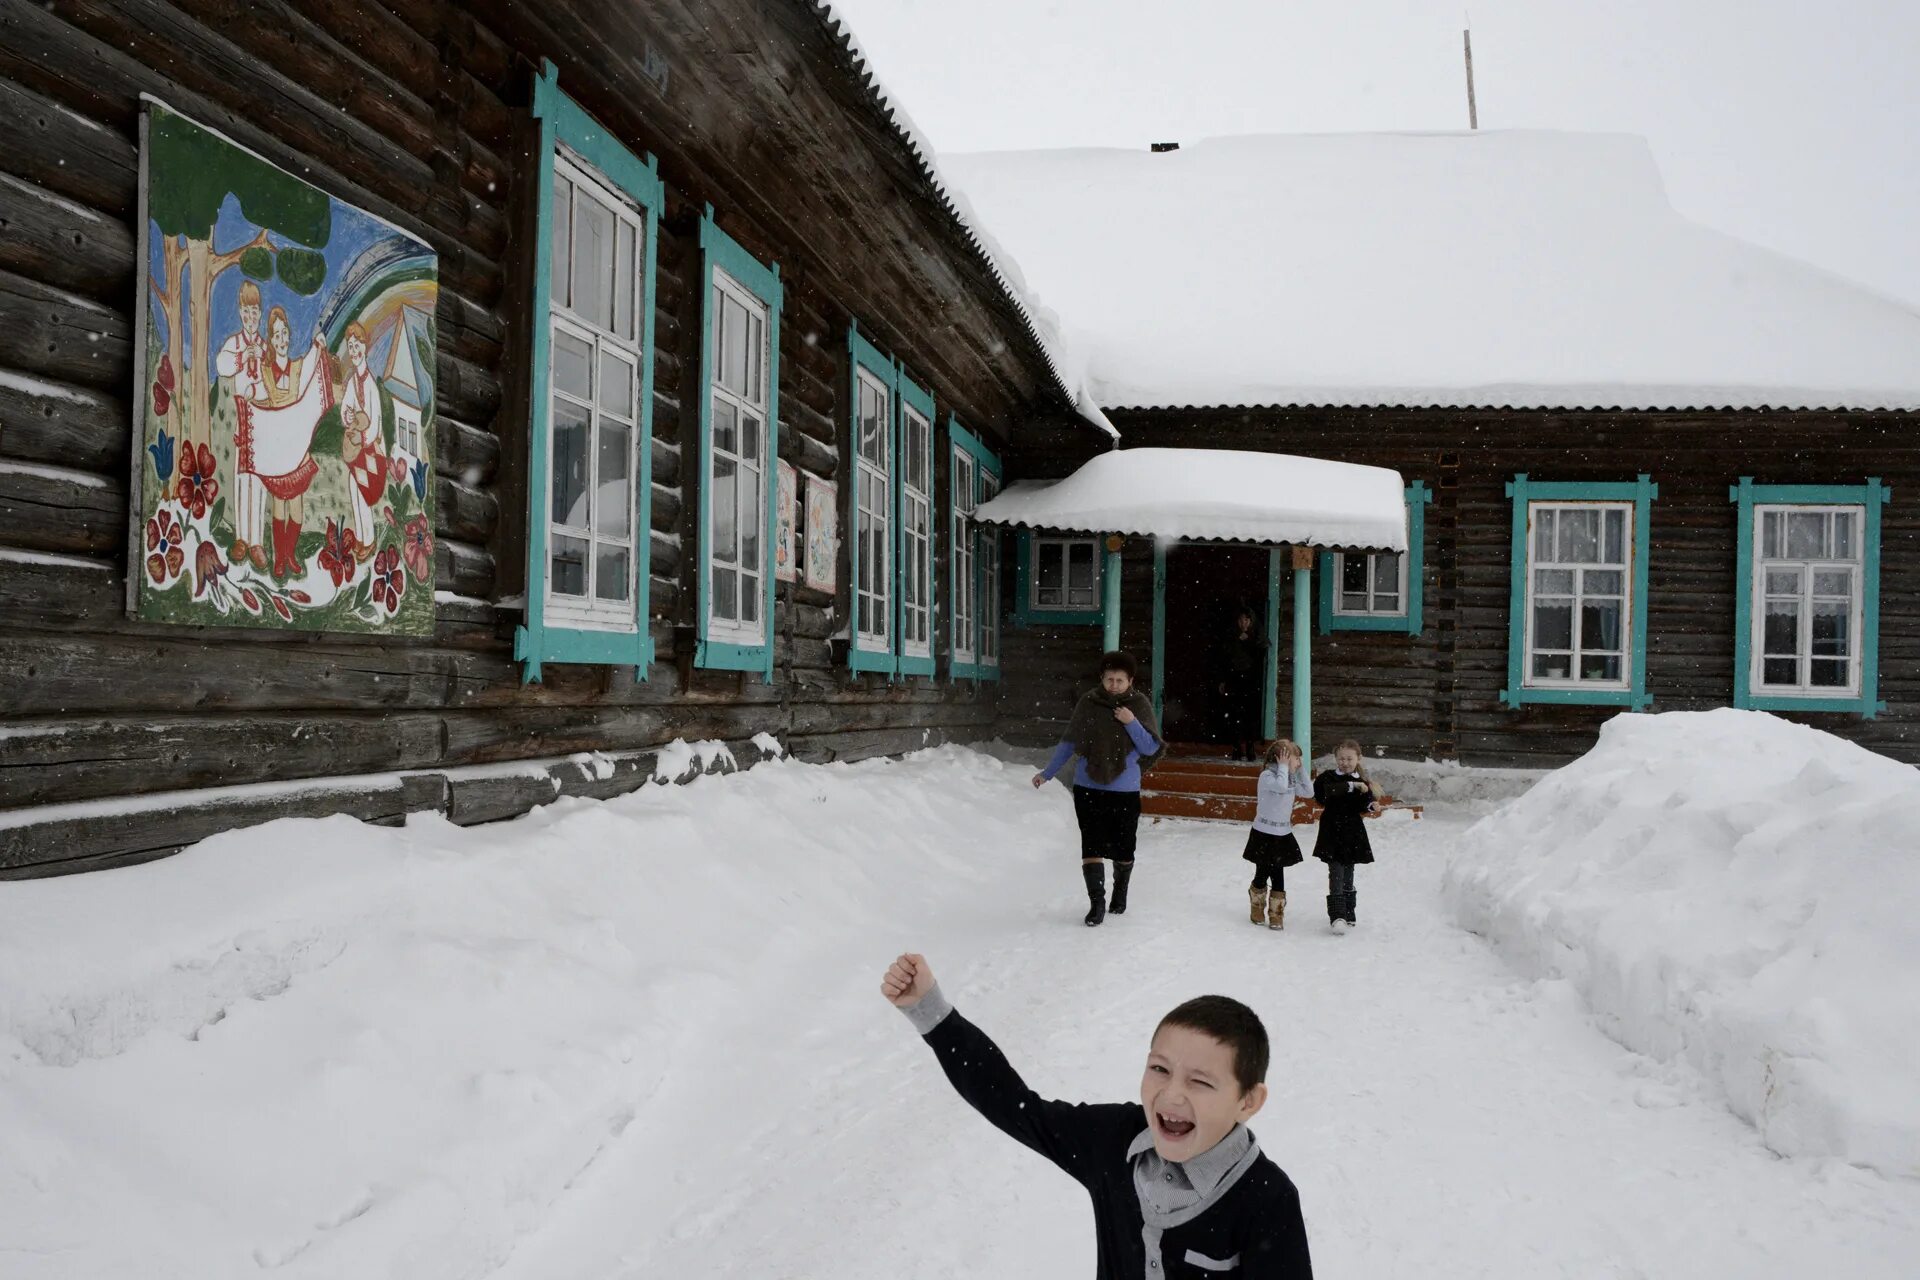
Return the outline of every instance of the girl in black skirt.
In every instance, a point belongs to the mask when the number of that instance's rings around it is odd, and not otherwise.
[[[1335,768],[1323,771],[1315,780],[1314,797],[1323,808],[1314,855],[1327,863],[1329,881],[1327,907],[1331,930],[1339,935],[1357,924],[1354,865],[1375,861],[1363,819],[1380,811],[1381,788],[1366,775],[1359,743],[1347,739],[1335,751]]]
[[[1291,815],[1295,798],[1310,798],[1314,792],[1298,746],[1284,737],[1271,743],[1266,749],[1265,764],[1258,781],[1257,813],[1242,856],[1256,867],[1248,892],[1251,922],[1277,929],[1283,928],[1285,903],[1284,868],[1302,862],[1303,854],[1291,827]]]

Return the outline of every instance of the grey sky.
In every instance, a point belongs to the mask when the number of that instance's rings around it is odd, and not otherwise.
[[[1480,127],[1623,131],[1650,138],[1677,208],[1702,222],[1826,267],[1920,306],[1920,2],[1903,0],[1476,0],[1472,13]],[[881,74],[937,149],[954,151],[1095,145],[1134,146],[1235,133],[1453,129],[1466,127],[1460,3],[1444,0],[834,0]]]

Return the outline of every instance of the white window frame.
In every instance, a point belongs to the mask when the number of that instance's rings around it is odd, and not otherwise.
[[[979,598],[977,604],[980,612],[979,633],[980,639],[978,665],[987,670],[998,670],[1000,659],[1000,616],[1002,531],[997,525],[982,529],[975,525],[981,565]],[[989,501],[999,493],[999,477],[983,469],[977,472],[980,500]]]
[[[934,425],[931,419],[903,399],[901,440],[902,524],[902,655],[908,657],[931,658],[933,654],[933,547],[932,510]],[[912,469],[907,465],[915,429],[923,431],[920,453],[923,488],[916,488],[911,482]]]
[[[1337,617],[1406,619],[1409,610],[1408,581],[1411,556],[1410,552],[1364,552],[1367,566],[1366,608],[1355,609],[1345,606],[1345,567],[1349,553],[1335,552],[1333,558],[1331,592],[1333,604],[1333,614]],[[1384,554],[1396,555],[1398,561],[1395,585],[1399,606],[1393,609],[1378,608],[1377,601],[1381,593],[1380,557]]]
[[[1026,609],[1033,613],[1075,613],[1093,615],[1103,612],[1102,577],[1104,570],[1101,539],[1093,538],[1033,534],[1030,539]],[[1071,549],[1075,545],[1089,548],[1092,568],[1091,603],[1080,605],[1070,603],[1072,588],[1070,579]],[[1062,601],[1049,605],[1041,601],[1041,560],[1050,549],[1057,551],[1061,561],[1061,581]]]
[[[560,146],[554,156],[556,183],[565,179],[574,193],[584,194],[611,213],[616,223],[611,250],[616,273],[619,265],[619,233],[623,227],[632,231],[630,318],[633,333],[628,337],[572,309],[571,286],[577,199],[568,199],[568,279],[554,279],[549,302],[549,351],[557,352],[563,334],[589,347],[589,393],[585,399],[557,386],[557,356],[549,354],[547,391],[550,405],[564,403],[587,414],[588,477],[584,525],[569,525],[550,497],[546,528],[540,531],[547,566],[543,617],[550,623],[584,630],[635,633],[639,625],[635,602],[646,531],[639,528],[640,438],[644,363],[643,284],[647,248],[645,219],[638,207],[591,166]],[[628,429],[627,483],[628,487],[627,537],[622,538],[597,532],[601,490],[599,435],[603,418]],[[556,592],[553,557],[558,537],[579,538],[587,543],[585,596]],[[609,355],[630,366],[629,415],[624,418],[601,404],[601,378]],[[608,600],[598,597],[599,552],[604,548],[626,551],[629,572],[624,599]],[[551,411],[547,437],[549,486],[561,472],[552,455],[559,417]],[[617,298],[613,300],[616,325],[620,314]],[[551,242],[541,250],[552,254]]]
[[[976,571],[976,552],[972,514],[976,507],[977,462],[972,453],[956,444],[951,449],[950,473],[951,503],[951,559],[953,607],[953,661],[965,665],[974,665],[979,661],[975,644],[979,580]]]
[[[1861,696],[1863,651],[1866,508],[1859,504],[1756,503],[1753,507],[1753,543],[1750,625],[1749,686],[1753,694],[1771,697],[1856,698]],[[1844,686],[1811,684],[1814,601],[1833,597],[1813,592],[1815,572],[1848,572],[1849,590],[1847,682]],[[1853,559],[1769,557],[1765,554],[1765,517],[1769,514],[1782,515],[1782,552],[1786,535],[1786,517],[1795,514],[1819,514],[1828,517],[1827,536],[1831,540],[1831,516],[1843,513],[1852,519]],[[1801,587],[1795,598],[1801,606],[1795,655],[1798,679],[1793,685],[1765,682],[1767,602],[1776,595],[1767,590],[1768,570],[1799,572]]]
[[[884,655],[892,650],[894,602],[893,507],[893,420],[895,407],[893,390],[862,366],[855,371],[860,397],[855,409],[855,536],[859,544],[858,579],[853,583],[854,622],[860,649]],[[877,394],[880,404],[879,460],[869,457],[864,447],[866,394]],[[878,630],[859,626],[862,602],[870,602],[869,616],[878,619]]]
[[[736,603],[752,599],[761,613],[753,624],[716,613],[718,592],[713,589],[718,537],[710,523],[718,517],[718,504],[709,502],[709,528],[703,541],[706,551],[707,636],[712,640],[748,647],[767,644],[769,619],[765,615],[763,596],[771,549],[764,531],[770,467],[768,458],[771,352],[771,320],[768,305],[718,264],[712,268],[710,289],[743,306],[758,323],[761,347],[757,364],[750,358],[749,369],[757,369],[757,403],[726,389],[722,382],[723,329],[726,309],[717,298],[713,309],[712,356],[708,397],[731,405],[741,425],[738,440],[745,441],[745,418],[757,418],[757,458],[749,463],[742,450],[722,451],[713,435],[710,411],[707,474],[701,479],[717,491],[715,474],[722,459],[734,462],[735,534],[732,560],[721,565],[736,572]],[[757,535],[758,553],[755,565],[747,565],[740,551],[749,528]],[[741,498],[745,476],[754,475],[758,501],[750,507]],[[751,592],[746,584],[749,572],[753,578]]]
[[[1634,650],[1635,503],[1629,500],[1530,500],[1527,516],[1524,612],[1523,688],[1631,691],[1637,655]],[[1602,555],[1605,549],[1605,512],[1617,510],[1623,514],[1622,544],[1623,560],[1619,563],[1593,562],[1538,562],[1536,555],[1538,517],[1542,512],[1602,511],[1600,535]],[[1617,572],[1621,575],[1620,672],[1617,680],[1580,677],[1583,650],[1581,636],[1585,573],[1591,571]],[[1575,572],[1572,606],[1568,677],[1535,676],[1535,630],[1536,573],[1542,568]],[[1612,657],[1614,651],[1596,651]]]

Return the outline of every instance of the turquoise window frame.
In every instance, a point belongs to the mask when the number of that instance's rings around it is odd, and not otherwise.
[[[1875,476],[1858,485],[1756,485],[1750,476],[1729,487],[1729,498],[1737,507],[1737,563],[1733,705],[1742,709],[1845,713],[1871,719],[1888,708],[1879,698],[1877,680],[1880,564],[1883,506],[1891,500],[1891,491]],[[1859,506],[1863,509],[1861,592],[1860,683],[1857,697],[1817,697],[1755,691],[1752,686],[1754,531],[1755,507],[1776,505]]]
[[[899,566],[901,546],[900,521],[903,481],[901,461],[900,367],[858,332],[857,327],[849,328],[849,482],[846,509],[846,536],[849,549],[849,625],[848,666],[851,671],[895,676],[899,670],[900,625],[902,621]],[[860,476],[859,439],[862,371],[887,390],[888,530],[894,574],[888,586],[888,648],[881,650],[862,648],[858,619],[860,568],[862,548],[859,534]]]
[[[699,668],[757,672],[771,683],[774,673],[774,609],[775,587],[772,551],[776,535],[777,503],[774,496],[779,425],[780,322],[783,294],[778,262],[763,264],[717,226],[711,205],[705,207],[699,224],[698,241],[702,256],[699,425],[700,441],[698,561],[695,574],[697,620],[695,664]],[[762,498],[764,509],[762,600],[763,643],[746,645],[709,636],[710,500],[712,457],[713,292],[715,268],[724,270],[768,309],[768,370],[767,441],[763,457]]]
[[[545,664],[632,665],[637,680],[647,680],[654,654],[650,623],[652,440],[655,333],[655,286],[659,216],[666,196],[654,156],[631,152],[559,88],[557,67],[545,60],[534,83],[532,112],[539,124],[534,297],[530,369],[527,557],[524,620],[514,631],[514,659],[523,665],[523,683],[540,682]],[[550,482],[551,418],[551,246],[555,160],[558,147],[564,146],[640,207],[645,229],[640,327],[640,386],[636,430],[639,438],[635,538],[634,631],[616,633],[548,622],[545,609]]]
[[[1512,504],[1508,685],[1500,693],[1500,702],[1513,709],[1530,704],[1618,706],[1641,711],[1651,706],[1653,698],[1646,692],[1647,616],[1651,505],[1658,497],[1658,486],[1644,473],[1631,482],[1539,482],[1520,472],[1505,487]],[[1624,502],[1633,504],[1633,531],[1631,672],[1627,689],[1526,688],[1525,616],[1529,545],[1529,511],[1532,502]]]
[[[1407,519],[1408,549],[1406,553],[1406,613],[1402,616],[1365,616],[1343,615],[1335,611],[1335,577],[1336,553],[1324,551],[1319,554],[1318,631],[1323,635],[1339,631],[1400,633],[1417,636],[1423,629],[1424,559],[1424,511],[1434,496],[1423,482],[1415,481],[1405,488]]]
[[[1020,529],[1015,539],[1015,599],[1010,618],[1016,629],[1040,625],[1071,625],[1104,626],[1106,621],[1105,601],[1107,574],[1116,555],[1104,550],[1104,537],[1074,533],[1040,533],[1027,529]],[[1096,587],[1102,603],[1086,610],[1044,609],[1031,607],[1034,543],[1041,537],[1093,541],[1095,547]]]
[[[899,375],[899,391],[896,411],[899,466],[895,488],[896,567],[896,611],[897,671],[902,677],[935,676],[939,616],[934,593],[938,522],[933,480],[937,461],[938,431],[933,392],[917,384],[902,366]],[[924,585],[928,615],[928,652],[924,656],[905,653],[906,587],[910,573],[906,561],[906,408],[914,408],[926,419],[928,432],[927,485],[928,517],[928,573]]]
[[[966,662],[956,660],[958,584],[951,570],[953,547],[949,546],[949,676],[954,679],[995,680],[1000,679],[1000,662],[989,665],[980,662],[981,638],[987,625],[999,626],[999,618],[986,619],[987,594],[984,588],[984,558],[976,545],[974,556],[975,594],[973,649],[975,660]],[[970,455],[974,463],[974,497],[977,508],[980,497],[982,476],[989,474],[998,482],[1004,477],[999,456],[950,414],[948,424],[949,454],[956,447]],[[947,511],[949,529],[953,507],[951,466],[949,472],[949,505]],[[979,529],[976,523],[974,535],[978,539]]]

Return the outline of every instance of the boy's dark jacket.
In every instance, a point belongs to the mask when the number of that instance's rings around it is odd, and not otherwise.
[[[1357,775],[1343,774],[1328,768],[1315,779],[1314,788],[1315,799],[1323,808],[1313,854],[1324,861],[1360,864],[1372,863],[1374,858],[1362,816],[1375,799],[1370,786],[1355,790],[1349,784],[1360,780]]]
[[[998,1128],[1054,1163],[1088,1189],[1094,1209],[1098,1251],[1097,1280],[1311,1280],[1311,1263],[1297,1192],[1287,1175],[1264,1154],[1220,1199],[1191,1221],[1164,1231],[1157,1268],[1149,1266],[1142,1234],[1143,1217],[1127,1149],[1149,1126],[1140,1104],[1074,1104],[1043,1099],[1027,1087],[991,1039],[957,1012],[949,1013],[924,1037],[960,1096]],[[1222,1272],[1218,1263],[1237,1258],[1237,1266]],[[1209,1268],[1189,1259],[1190,1253],[1215,1264]]]

